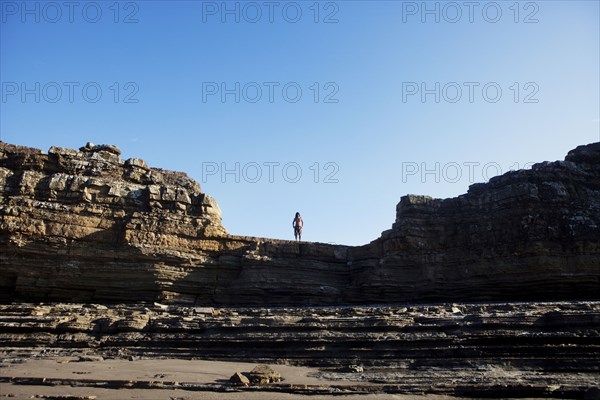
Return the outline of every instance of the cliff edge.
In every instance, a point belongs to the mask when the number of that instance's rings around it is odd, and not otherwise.
[[[48,152],[0,142],[0,298],[4,301],[135,302],[154,301],[194,304],[243,305],[327,305],[442,301],[466,301],[599,299],[600,291],[600,142],[582,146],[570,151],[564,161],[536,163],[530,170],[514,171],[470,187],[469,192],[453,199],[439,199],[410,195],[401,198],[393,227],[369,244],[356,247],[233,236],[222,227],[219,205],[185,174],[148,167],[142,159],[122,160],[117,146],[89,144],[77,150],[52,147]]]

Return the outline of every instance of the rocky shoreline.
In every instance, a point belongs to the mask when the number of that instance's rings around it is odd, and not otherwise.
[[[0,306],[0,354],[4,368],[24,360],[65,360],[101,363],[112,360],[144,361],[153,360],[204,360],[272,364],[319,368],[311,375],[327,383],[299,386],[285,381],[246,388],[235,387],[226,382],[202,382],[173,383],[170,379],[136,383],[116,378],[95,380],[86,375],[51,380],[42,376],[10,376],[2,371],[0,382],[37,385],[43,384],[121,389],[134,388],[156,389],[168,387],[192,391],[237,391],[241,390],[306,394],[331,394],[339,390],[357,394],[374,393],[435,394],[465,397],[541,397],[579,398],[598,385],[600,367],[600,302],[553,302],[549,303],[491,303],[337,307],[222,308],[170,306],[161,304],[119,305],[84,304],[16,304]]]
[[[564,161],[536,163],[530,170],[514,171],[470,187],[466,194],[446,200],[408,194],[400,199],[392,227],[370,243],[358,247],[235,236],[224,230],[217,202],[184,173],[152,168],[139,158],[121,159],[117,146],[89,144],[77,150],[52,147],[48,152],[0,142],[0,396],[57,399],[127,398],[216,399],[282,399],[310,395],[315,399],[357,395],[372,400],[387,396],[468,397],[539,397],[600,399],[600,142],[570,150]],[[245,381],[241,363],[248,373],[261,363],[283,370],[283,381],[258,384]],[[234,374],[238,386],[228,380]]]

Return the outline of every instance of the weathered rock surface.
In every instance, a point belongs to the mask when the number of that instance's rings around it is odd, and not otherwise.
[[[600,294],[600,143],[595,143],[570,151],[564,161],[534,164],[531,170],[513,171],[491,179],[487,184],[472,184],[467,194],[448,199],[434,199],[424,196],[404,196],[398,205],[396,221],[391,230],[384,232],[375,245],[379,245],[378,262],[360,271],[368,274],[360,285],[365,297],[371,298],[378,293],[384,297],[391,296],[399,292],[416,300],[451,298],[472,300],[498,298],[525,300],[540,298],[552,299],[597,298]]]
[[[282,381],[282,377],[280,373],[276,372],[274,369],[267,365],[261,364],[252,369],[249,374],[251,383],[260,385],[265,384],[274,383]]]
[[[116,146],[87,144],[78,151],[54,147],[45,154],[40,150],[0,143],[0,296],[3,301],[19,300],[91,302],[135,302],[139,301],[201,305],[319,305],[446,301],[600,299],[600,142],[571,150],[564,161],[535,164],[531,170],[516,171],[491,179],[489,183],[473,185],[466,195],[444,200],[418,196],[404,196],[398,205],[396,220],[391,229],[369,244],[355,247],[285,241],[228,235],[221,224],[219,205],[185,174],[148,167],[142,159],[122,160]],[[135,325],[146,321],[130,321]]]
[[[262,363],[303,365],[321,367],[319,376],[329,380],[339,380],[340,387],[286,387],[286,381],[271,383],[261,390],[288,391],[307,394],[332,393],[435,393],[477,397],[541,397],[582,398],[587,391],[598,386],[600,371],[600,301],[575,301],[546,303],[499,303],[418,305],[367,307],[269,308],[216,308],[210,311],[199,307],[122,304],[118,305],[80,304],[24,304],[0,305],[0,359],[6,364],[29,358],[72,359],[161,359],[196,359]],[[0,370],[0,381],[27,384],[51,384],[39,375],[37,383],[28,376],[11,377]],[[87,376],[75,377],[62,385],[109,385],[104,381],[86,381]],[[130,381],[109,383],[118,388],[132,387]],[[274,376],[269,370],[259,376]],[[216,387],[195,390],[223,390]]]

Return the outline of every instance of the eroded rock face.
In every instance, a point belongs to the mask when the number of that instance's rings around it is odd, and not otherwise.
[[[221,238],[227,234],[221,223],[220,211],[215,201],[201,190],[199,185],[185,174],[148,167],[142,159],[121,160],[119,148],[109,145],[89,145],[78,150],[53,147],[45,154],[39,150],[0,143],[0,225],[3,268],[0,274],[0,286],[23,297],[44,298],[108,298],[121,296],[102,289],[109,286],[125,295],[128,290],[148,292],[156,289],[158,276],[152,274],[145,280],[143,271],[151,271],[169,258],[188,258],[190,264],[204,255],[197,250],[208,250],[214,243],[205,244],[207,238]],[[144,255],[160,254],[164,256],[144,259]]]
[[[148,167],[144,160],[133,158],[123,161],[117,146],[88,144],[79,151],[54,147],[45,154],[40,150],[0,143],[0,293],[3,300],[104,301],[134,302],[145,301],[231,305],[319,305],[436,301],[598,299],[600,295],[600,143],[577,147],[563,161],[535,164],[531,170],[516,171],[491,179],[489,183],[472,185],[467,194],[451,199],[433,199],[423,196],[404,196],[398,205],[396,223],[379,238],[364,246],[354,247],[286,241],[228,235],[222,225],[218,204],[185,174]]]
[[[600,294],[600,142],[571,150],[564,161],[534,164],[532,169],[515,171],[493,178],[487,184],[473,184],[465,195],[448,199],[434,199],[424,196],[404,196],[398,205],[396,221],[390,231],[385,232],[378,241],[381,245],[379,264],[369,270],[372,278],[364,288],[368,291],[398,291],[399,286],[405,287],[405,293],[414,292],[415,299],[424,297],[432,300],[446,296],[441,292],[451,290],[453,297],[474,300],[500,296],[504,293],[511,293],[511,300],[529,300],[537,297],[566,299],[587,296],[597,298]]]

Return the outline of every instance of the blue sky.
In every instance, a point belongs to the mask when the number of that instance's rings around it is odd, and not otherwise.
[[[188,172],[220,204],[226,229],[233,234],[293,239],[292,217],[299,210],[305,221],[304,240],[358,245],[367,243],[391,227],[400,196],[410,193],[449,198],[465,192],[470,184],[533,162],[561,159],[572,147],[600,140],[599,27],[599,1],[500,1],[496,2],[400,1],[121,1],[78,1],[74,3],[2,0],[0,34],[0,129],[1,141],[47,149],[53,145],[77,148],[88,142],[118,144],[124,156],[144,158],[151,166]]]

